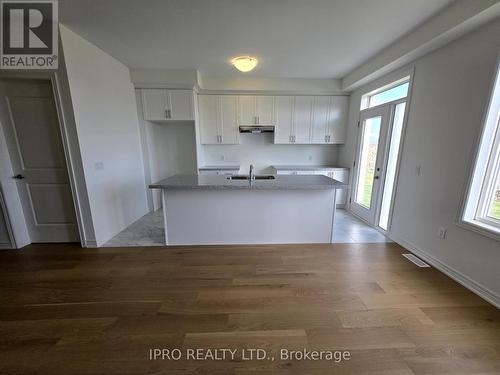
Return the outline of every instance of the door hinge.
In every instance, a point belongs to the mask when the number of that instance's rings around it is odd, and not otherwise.
[[[356,165],[356,161],[354,161],[353,164],[354,168]]]
[[[352,203],[352,198],[349,198],[349,203]]]
[[[357,125],[359,129],[360,123],[360,121],[359,120]]]

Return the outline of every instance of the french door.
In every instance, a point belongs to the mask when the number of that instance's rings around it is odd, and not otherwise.
[[[351,211],[370,224],[386,231],[388,230],[394,194],[403,129],[406,101],[403,99],[375,107],[363,110],[360,114],[357,151],[354,168],[354,176],[351,195]]]

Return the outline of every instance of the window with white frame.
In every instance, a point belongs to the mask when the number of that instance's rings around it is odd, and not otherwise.
[[[462,216],[462,221],[468,224],[471,224],[484,231],[489,232],[500,239],[500,64],[498,64],[493,89],[484,124],[478,148],[474,167]]]
[[[408,95],[410,77],[408,76],[401,79],[386,86],[377,89],[362,96],[360,109],[362,110],[374,107],[397,100],[404,98]]]

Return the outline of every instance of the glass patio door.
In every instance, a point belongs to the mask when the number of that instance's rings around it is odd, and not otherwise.
[[[390,108],[389,104],[361,111],[359,125],[357,154],[354,168],[355,176],[353,182],[353,189],[351,197],[351,208],[352,212],[374,226],[377,213],[377,209],[381,187],[382,172],[389,121]]]

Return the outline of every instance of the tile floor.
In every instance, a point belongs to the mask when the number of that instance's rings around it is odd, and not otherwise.
[[[141,218],[109,241],[103,246],[107,247],[140,246],[164,246],[164,236],[163,213],[161,209],[157,211],[150,213]],[[390,240],[376,230],[367,225],[343,209],[338,209],[336,219],[335,217],[334,240],[335,243],[366,243],[389,242]]]

